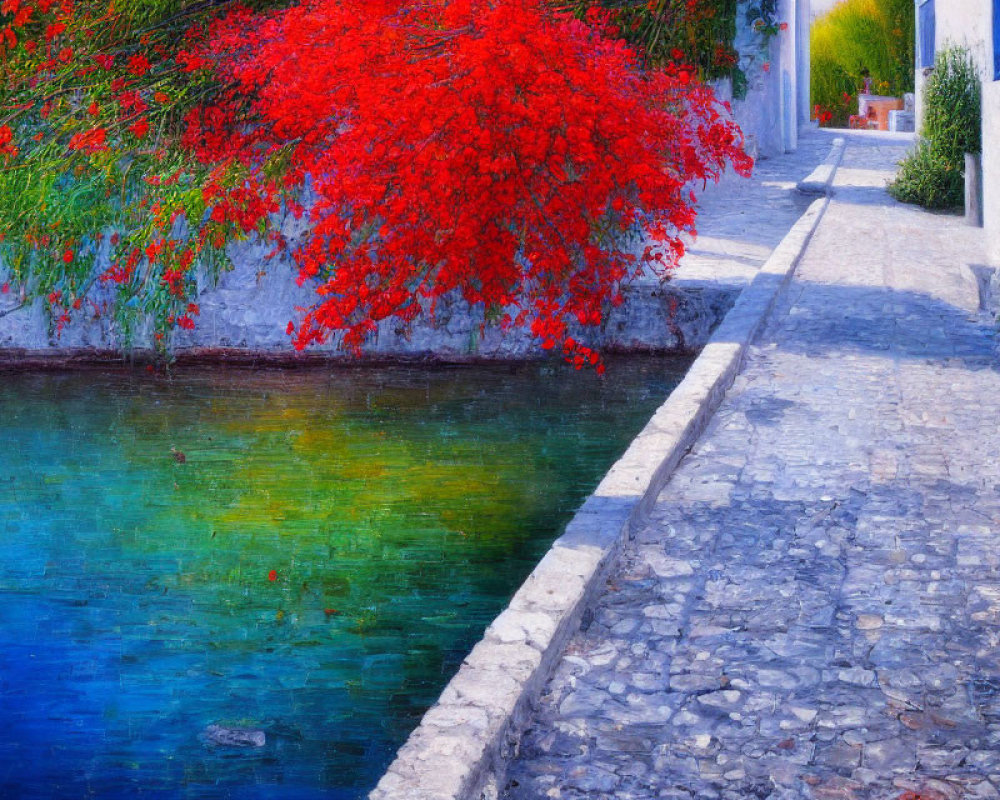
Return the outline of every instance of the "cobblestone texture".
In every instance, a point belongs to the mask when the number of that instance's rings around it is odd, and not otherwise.
[[[897,798],[911,791],[926,799],[1000,798],[1000,432],[1000,389],[992,322],[982,315],[974,267],[982,264],[982,232],[953,219],[894,204],[882,187],[904,149],[897,138],[850,135],[835,196],[787,291],[714,420],[666,488],[547,685],[518,757],[507,770],[507,800],[602,798],[810,798]]]

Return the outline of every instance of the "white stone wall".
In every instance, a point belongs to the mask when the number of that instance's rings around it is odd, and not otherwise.
[[[966,47],[972,52],[977,62],[984,67],[991,36],[991,15],[988,0],[936,0],[936,30],[935,34],[936,46],[939,50],[951,44],[958,44]]]
[[[935,5],[936,22],[935,27],[935,53],[955,44],[968,49],[984,75],[991,58],[991,12],[987,0],[936,0]],[[922,124],[924,83],[926,82],[925,69],[920,67],[918,52],[916,72],[916,108],[918,115],[918,128]],[[920,0],[914,0],[915,8],[919,9]],[[917,34],[918,44],[920,35],[918,29]]]
[[[812,19],[816,14],[814,0],[796,0],[796,24],[797,28],[795,49],[797,80],[797,119],[799,127],[810,124],[812,107],[811,100],[811,71],[810,28]]]
[[[982,130],[983,154],[984,227],[986,231],[988,255],[994,265],[1000,266],[1000,81],[994,80],[993,67],[994,61],[991,12],[987,3],[983,3],[984,8],[980,10],[979,21],[986,30],[983,52],[983,91],[982,96],[983,126]]]
[[[797,40],[799,28],[797,17],[799,3],[795,0],[782,0],[780,7],[781,19],[789,27],[779,37],[781,79],[782,139],[784,152],[793,152],[797,149],[798,139],[798,131],[797,106],[799,73],[797,59]]]
[[[985,71],[991,52],[991,15],[989,0],[936,0],[935,5],[936,22],[935,27],[935,47],[936,53],[950,45],[957,45],[965,47],[971,52],[975,61]],[[926,78],[923,70],[919,65],[919,53],[916,74],[916,106],[918,130],[921,123],[923,111],[923,91]],[[914,0],[915,6],[918,9],[920,0]],[[916,38],[919,43],[919,30]]]
[[[993,80],[993,63],[992,4],[986,0],[937,0],[935,42],[937,51],[953,43],[968,48],[980,69],[983,92],[983,170],[984,222],[991,261],[1000,266],[1000,82]],[[918,86],[922,89],[923,77],[918,67]],[[920,102],[918,110],[923,109]]]
[[[785,152],[782,131],[780,92],[781,69],[778,49],[772,40],[766,52],[755,52],[743,60],[744,68],[748,78],[748,91],[743,99],[734,99],[728,80],[717,85],[716,90],[721,100],[730,100],[734,117],[744,133],[748,153],[756,157],[772,157]],[[764,72],[765,63],[770,71]]]
[[[985,80],[983,86],[983,181],[984,203],[984,224],[986,231],[989,258],[994,265],[1000,266],[1000,81]]]
[[[808,104],[809,71],[808,62],[808,21],[810,0],[782,0],[779,7],[779,20],[788,24],[788,29],[766,41],[748,25],[747,12],[751,0],[740,0],[737,13],[737,34],[735,46],[741,55],[740,66],[748,78],[747,96],[741,100],[734,99],[727,81],[719,85],[717,91],[722,99],[731,100],[735,117],[747,138],[749,151],[759,156],[770,157],[796,150],[798,127],[809,119]]]
[[[302,315],[297,309],[312,306],[318,299],[312,287],[296,285],[294,265],[284,258],[264,260],[269,247],[247,243],[233,245],[229,251],[235,267],[198,295],[200,313],[193,331],[172,330],[170,350],[179,355],[239,353],[284,360],[296,356],[285,326]],[[641,280],[627,289],[625,304],[611,312],[603,328],[573,331],[576,338],[610,350],[636,351],[665,350],[690,352],[701,348],[734,302],[746,281],[732,276],[686,277],[683,268],[670,284]],[[539,355],[538,343],[521,328],[504,335],[496,325],[485,324],[482,308],[471,309],[461,301],[450,302],[440,301],[434,321],[424,318],[405,329],[392,319],[382,323],[374,340],[365,345],[366,356],[394,358],[429,357],[460,361],[471,359],[513,359]],[[152,332],[147,326],[126,343],[113,320],[81,308],[62,331],[57,332],[41,298],[21,306],[17,287],[0,296],[0,362],[26,358],[55,359],[133,351],[141,355],[151,351]],[[309,347],[308,357],[342,355],[335,341]],[[6,279],[0,266],[0,285]]]

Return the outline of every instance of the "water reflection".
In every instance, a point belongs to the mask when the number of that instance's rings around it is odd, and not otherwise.
[[[462,658],[568,518],[681,376],[686,360],[633,359],[610,363],[608,380],[556,366],[352,369],[295,372],[185,371],[168,379],[125,373],[0,375],[0,699],[6,720],[0,731],[0,795],[6,797],[359,798],[369,789]],[[210,734],[210,725],[266,733],[264,746],[220,746]]]

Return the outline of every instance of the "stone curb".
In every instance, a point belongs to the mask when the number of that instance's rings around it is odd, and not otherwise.
[[[649,511],[680,461],[699,437],[741,368],[744,354],[798,263],[830,200],[817,198],[787,234],[729,312],[681,382],[587,500],[465,660],[369,796],[369,800],[483,800],[496,797],[506,761],[516,752],[517,741],[534,702],[577,628],[591,598],[599,591],[624,544]],[[843,155],[844,141],[839,139],[831,152],[840,149],[825,182],[828,188]]]
[[[797,189],[805,194],[829,195],[832,191],[833,179],[842,160],[846,146],[845,138],[838,137],[833,140],[830,152],[824,162],[815,168],[812,173],[797,184]]]

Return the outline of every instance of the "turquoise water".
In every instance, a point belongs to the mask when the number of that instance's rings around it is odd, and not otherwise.
[[[591,489],[677,382],[689,363],[683,360],[631,359],[610,363],[606,380],[558,366],[350,369],[327,371],[186,370],[169,377],[132,373],[0,374],[0,796],[7,798],[363,798],[471,647]],[[205,735],[210,724],[265,732],[263,747],[220,746]]]

